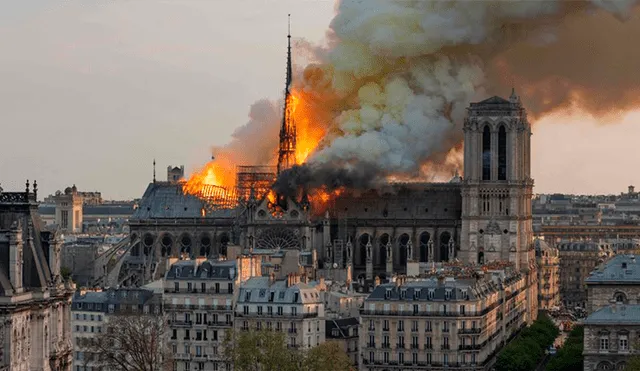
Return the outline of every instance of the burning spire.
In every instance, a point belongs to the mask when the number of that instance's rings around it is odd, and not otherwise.
[[[291,93],[292,75],[291,41],[290,22],[290,15],[289,13],[288,33],[287,68],[284,109],[282,123],[279,138],[279,147],[277,173],[279,174],[283,171],[290,168],[296,164],[296,128],[293,114],[294,108],[294,98]]]

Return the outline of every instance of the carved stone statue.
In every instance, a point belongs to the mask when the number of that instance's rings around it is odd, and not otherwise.
[[[352,245],[350,237],[349,237],[346,245],[347,253],[347,260],[350,261],[351,259],[352,249]]]
[[[412,242],[410,238],[407,243],[406,250],[407,248],[407,256],[408,260],[412,260],[413,259],[412,246]]]
[[[431,238],[428,242],[427,246],[428,248],[428,259],[429,261],[433,261],[434,251],[434,244],[432,239]]]
[[[371,240],[369,237],[367,244],[366,243],[367,256],[367,260],[371,261],[370,260],[372,259],[371,250],[372,247]]]
[[[392,248],[390,240],[386,245],[386,249],[387,261],[391,261],[392,257]]]

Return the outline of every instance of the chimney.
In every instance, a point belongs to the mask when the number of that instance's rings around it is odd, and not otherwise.
[[[380,282],[380,277],[378,276],[376,276],[374,280],[374,288],[380,285],[381,281]]]
[[[438,284],[444,284],[445,280],[445,279],[444,275],[439,275],[438,278]]]
[[[273,272],[272,271],[269,275],[269,284],[270,286],[274,284],[275,282],[275,273]]]

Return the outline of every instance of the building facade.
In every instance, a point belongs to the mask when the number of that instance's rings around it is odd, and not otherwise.
[[[54,196],[55,204],[55,222],[63,233],[78,233],[82,232],[83,214],[83,198],[79,193],[75,185],[71,187],[67,187],[63,194],[57,194]]]
[[[637,342],[640,336],[640,264],[634,255],[619,254],[612,258],[591,274],[586,280],[589,301],[587,308],[589,315],[584,322],[585,329],[584,336],[584,371],[624,369],[627,359],[632,355],[638,355]]]
[[[194,370],[222,370],[229,369],[223,356],[223,343],[228,332],[233,331],[234,319],[234,308],[240,285],[251,277],[260,275],[259,260],[241,257],[236,260],[220,261],[202,259],[190,260],[170,260],[164,282],[164,306],[169,319],[168,342],[174,358],[174,370],[181,371]]]
[[[70,282],[65,282],[60,275],[60,248],[63,241],[56,232],[43,230],[41,221],[37,212],[37,186],[35,181],[31,192],[28,181],[25,192],[3,192],[0,188],[0,248],[2,252],[0,274],[0,370],[23,371],[48,371],[71,370],[72,362],[72,349],[70,329],[70,317],[71,297],[75,288]]]
[[[537,239],[534,241],[538,268],[538,279],[539,305],[540,309],[549,310],[557,307],[561,304],[560,297],[560,262],[559,253],[557,249],[547,244],[544,240]]]
[[[559,251],[560,267],[560,294],[562,302],[565,307],[570,309],[577,308],[586,308],[587,304],[587,289],[585,281],[593,270],[612,256],[614,253],[608,244],[591,241],[561,241],[557,245]]]
[[[527,277],[513,268],[516,264],[505,266],[499,264],[482,268],[477,266],[455,266],[443,267],[430,278],[410,279],[397,278],[396,282],[377,286],[364,304],[361,314],[360,340],[361,370],[386,370],[392,368],[407,368],[437,370],[451,369],[470,370],[489,370],[494,363],[496,354],[508,340],[529,322],[528,284]]]
[[[74,349],[73,371],[94,371],[103,370],[107,367],[102,363],[100,354],[93,353],[89,347],[90,342],[109,330],[109,318],[115,315],[140,315],[145,314],[157,316],[162,316],[162,303],[161,296],[156,294],[151,290],[140,288],[132,289],[110,289],[103,291],[99,290],[89,291],[83,289],[76,292],[73,297],[71,319]]]
[[[285,280],[276,280],[274,276],[266,277],[253,277],[241,286],[235,309],[235,316],[236,320],[234,327],[236,331],[269,330],[285,332],[285,340],[289,348],[300,349],[308,349],[325,342],[325,323],[324,306],[321,289],[318,283],[309,281],[297,274],[290,274]]]

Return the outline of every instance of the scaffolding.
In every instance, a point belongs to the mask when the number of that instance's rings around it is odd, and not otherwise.
[[[270,191],[272,186],[276,179],[276,166],[238,166],[236,174],[236,191],[238,200],[245,201],[249,199],[252,189],[256,198],[261,199]]]

